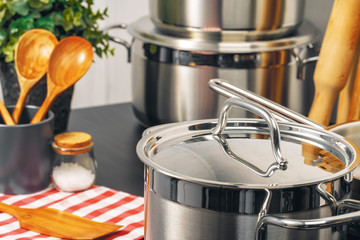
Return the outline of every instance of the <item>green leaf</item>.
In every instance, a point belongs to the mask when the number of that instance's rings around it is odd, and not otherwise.
[[[65,21],[63,18],[63,21],[61,21],[62,26],[65,31],[67,32],[73,29],[74,27],[72,23],[73,22]]]
[[[15,21],[12,22],[10,26],[10,31],[11,33],[18,32],[19,30],[23,32],[27,31],[33,28],[34,28],[34,19],[29,16],[23,16],[25,17],[21,17]]]
[[[74,15],[73,22],[74,26],[79,26],[83,24],[82,18],[82,14],[79,10],[77,13],[76,11],[75,17]]]
[[[29,5],[27,0],[14,0],[12,5],[11,5],[13,10],[17,13],[23,16],[27,16],[29,13],[29,9],[30,11]]]
[[[63,11],[63,17],[65,21],[71,22],[74,16],[74,12],[72,8],[69,7],[67,8]]]
[[[30,17],[34,18],[35,19],[42,17],[41,16],[41,15],[38,11],[32,10],[31,9]]]
[[[5,16],[6,12],[6,8],[4,8],[0,10],[0,22],[1,24]]]
[[[0,29],[0,47],[7,39],[7,33],[5,29]]]
[[[14,53],[15,49],[18,39],[15,37],[10,37],[9,41],[5,46],[3,49],[3,53],[5,56],[5,62],[12,62],[14,58]]]
[[[83,37],[91,43],[96,53],[99,57],[113,55],[115,50],[110,48],[108,35],[104,32],[99,30],[98,22],[107,18],[108,9],[101,10],[93,9],[94,0],[0,0],[0,61],[12,61],[14,52],[14,47],[19,37],[26,31],[36,27],[46,29],[54,33],[59,40],[71,35],[75,35]]]
[[[48,0],[27,0],[29,1],[29,5],[30,7],[35,9],[39,11],[41,11],[49,9],[52,7],[52,2],[51,2]]]
[[[49,15],[52,17],[52,18],[55,25],[61,25],[61,22],[63,18],[62,14],[58,12],[54,12]]]
[[[42,28],[47,30],[51,32],[54,32],[54,27],[55,27],[53,19],[51,16],[47,16],[47,17],[40,18],[36,21],[35,26],[38,28]]]

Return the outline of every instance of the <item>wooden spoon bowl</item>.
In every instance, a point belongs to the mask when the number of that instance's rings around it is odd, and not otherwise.
[[[93,52],[92,45],[84,38],[76,36],[73,36],[62,39],[55,48],[50,57],[47,78],[47,95],[45,100],[32,120],[31,123],[36,123],[42,120],[57,96],[77,82],[87,71],[91,66],[93,59]]]
[[[15,68],[17,75],[20,88],[20,94],[12,114],[15,123],[18,123],[21,113],[27,97],[30,91],[46,73],[48,69],[48,65],[51,54],[58,42],[57,38],[49,31],[42,29],[31,29],[23,34],[19,39],[15,51]]]

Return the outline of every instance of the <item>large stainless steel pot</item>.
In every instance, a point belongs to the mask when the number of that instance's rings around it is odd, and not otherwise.
[[[169,240],[192,239],[251,239],[255,237],[265,239],[340,239],[347,233],[332,226],[360,220],[360,212],[337,215],[338,211],[353,204],[360,206],[357,202],[345,199],[351,194],[352,171],[359,163],[359,151],[357,147],[339,135],[327,131],[293,123],[276,123],[269,112],[260,106],[245,100],[231,99],[226,101],[220,115],[219,120],[201,120],[156,126],[145,131],[137,146],[138,157],[145,163],[145,239]],[[227,120],[229,110],[233,104],[251,111],[267,120],[251,119],[235,119]],[[304,145],[320,148],[322,153],[313,161],[313,165],[306,164],[302,155]],[[320,162],[329,161],[338,165],[334,168],[323,168]]]
[[[318,38],[318,32],[309,22],[305,22],[296,33],[292,36],[275,40],[246,42],[240,41],[214,41],[203,39],[173,37],[159,32],[147,16],[128,26],[128,31],[134,37],[131,45],[119,39],[113,39],[127,46],[131,54],[132,68],[132,86],[133,108],[138,119],[146,125],[152,125],[190,120],[216,118],[225,99],[208,89],[208,81],[212,78],[222,78],[227,79],[237,86],[248,89],[284,105],[300,113],[307,114],[313,97],[313,91],[312,72],[315,64],[306,66],[304,71],[304,63],[309,59],[317,55],[317,49],[313,47]],[[238,117],[250,117],[245,111],[239,111],[231,114]],[[303,71],[305,79],[298,77]]]
[[[201,34],[207,37],[213,37],[218,36],[227,37],[233,35],[249,40],[269,38],[278,38],[287,34],[294,32],[303,20],[305,0],[208,0],[150,0],[150,16],[155,25],[167,34],[173,34],[183,36],[198,36]]]

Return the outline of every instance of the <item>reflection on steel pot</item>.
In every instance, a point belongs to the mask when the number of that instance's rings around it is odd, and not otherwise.
[[[163,34],[155,27],[149,18],[145,17],[130,25],[127,29],[134,39],[131,45],[120,39],[112,38],[117,42],[126,45],[131,52],[132,70],[132,84],[133,106],[135,113],[142,123],[149,125],[190,120],[213,118],[217,116],[225,99],[208,89],[208,81],[212,78],[222,78],[227,79],[236,85],[250,90],[284,105],[298,112],[306,114],[311,105],[313,94],[312,72],[314,65],[306,65],[311,67],[306,72],[311,78],[304,80],[297,77],[308,58],[316,56],[317,51],[313,44],[317,42],[318,32],[309,22],[305,22],[294,35],[275,40],[245,42],[236,40],[226,41],[215,41],[207,39],[189,38],[179,38]],[[232,112],[232,116],[241,117],[252,116],[241,110],[237,112]]]
[[[348,223],[360,219],[360,212],[335,216],[338,208],[347,207],[345,198],[350,194],[351,172],[359,163],[359,150],[355,145],[335,133],[295,123],[276,122],[267,110],[258,105],[243,99],[231,99],[225,102],[218,120],[201,120],[161,125],[147,129],[137,146],[137,154],[145,165],[145,239],[169,240],[186,239],[253,239],[256,233],[264,239],[339,239],[347,233],[328,228],[336,223]],[[228,111],[234,104],[260,115],[265,121],[257,119],[228,119]],[[312,165],[305,164],[302,154],[304,144],[309,144],[321,149],[319,156]],[[329,168],[323,167],[324,163],[333,165]],[[308,222],[312,229],[305,229]],[[264,231],[261,227],[270,224]],[[295,223],[288,226],[284,222]],[[311,219],[318,219],[317,224]]]
[[[184,0],[180,1],[158,0],[150,0],[150,16],[155,25],[160,29],[169,34],[183,35],[197,35],[202,34],[207,37],[220,34],[224,37],[230,35],[234,35],[248,39],[259,39],[280,37],[293,32],[301,24],[303,20],[305,0],[239,0],[235,1],[231,0]]]
[[[352,141],[354,143],[359,147],[360,145],[360,121],[353,121],[355,122],[350,122],[332,126],[329,130],[336,133],[341,135]],[[353,198],[359,200],[360,200],[360,167],[359,167],[355,169],[354,174],[355,182],[354,180],[353,194]]]

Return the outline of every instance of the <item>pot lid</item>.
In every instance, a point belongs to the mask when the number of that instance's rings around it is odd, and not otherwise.
[[[218,37],[212,38],[208,36],[201,35],[201,37],[194,35],[185,36],[183,37],[173,36],[169,34],[162,33],[151,21],[150,17],[143,17],[128,26],[128,31],[133,37],[142,41],[176,49],[192,51],[203,51],[227,53],[245,53],[271,51],[289,49],[312,42],[315,42],[319,37],[319,32],[309,21],[304,21],[295,33],[289,36],[276,39],[268,40],[244,41],[242,32],[239,36],[235,30],[230,34],[223,34]]]
[[[273,188],[296,187],[330,181],[349,174],[359,164],[358,153],[358,148],[352,143],[341,136],[329,131],[313,128],[309,126],[293,123],[282,122],[276,123],[274,119],[268,118],[268,112],[256,104],[245,101],[247,100],[231,99],[226,102],[218,120],[201,120],[161,125],[146,130],[143,137],[137,145],[137,153],[141,160],[147,165],[164,174],[175,178],[207,185],[211,184],[225,186],[249,188]],[[233,104],[247,109],[263,117],[266,121],[259,119],[233,119],[226,121],[228,111]],[[261,111],[254,111],[248,105],[260,107]]]
[[[329,127],[328,130],[334,132],[343,136],[351,141],[358,146],[360,146],[360,134],[359,136],[360,128],[360,121],[351,121],[353,122],[348,122],[335,125]],[[353,177],[359,180],[360,180],[360,167],[357,167],[354,171]]]

